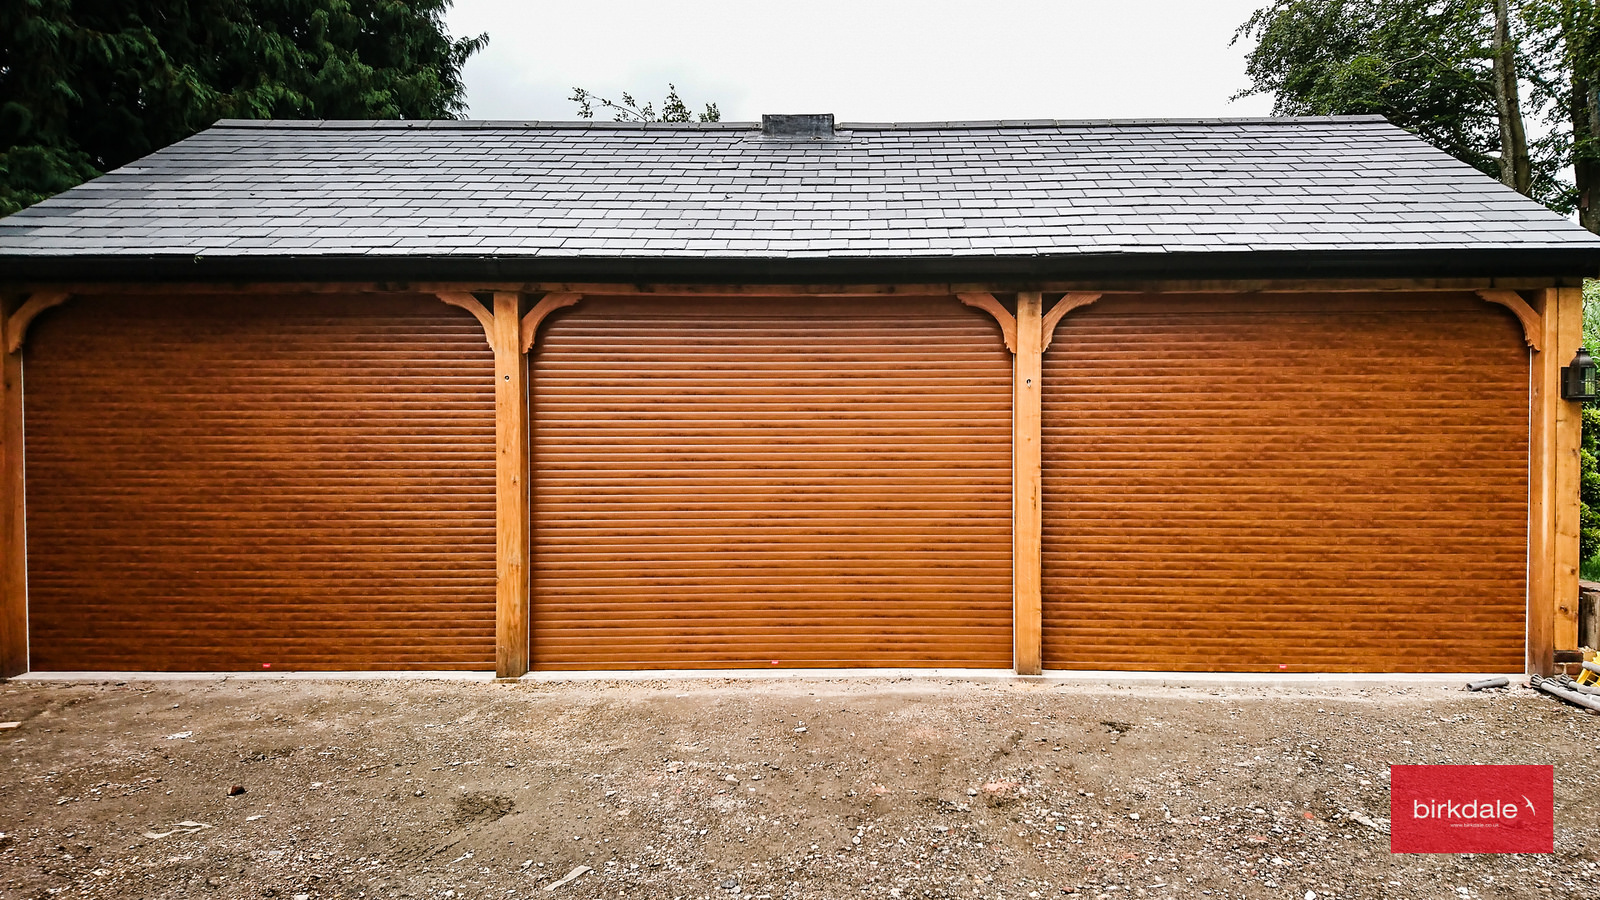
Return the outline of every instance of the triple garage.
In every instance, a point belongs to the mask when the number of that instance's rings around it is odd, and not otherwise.
[[[1600,238],[1376,116],[1212,120],[839,123],[830,115],[778,115],[747,123],[228,121],[0,220],[0,677],[35,671],[493,671],[824,670],[1549,673],[1579,657],[1580,403],[1595,390],[1581,349],[1583,280],[1600,273]]]
[[[1529,356],[1517,318],[1475,296],[1285,295],[1116,295],[1065,315],[1043,357],[1043,665],[1047,669],[1306,671],[1514,670],[1521,665],[1525,626]],[[1010,667],[1012,663],[1012,361],[995,318],[949,297],[836,298],[589,296],[545,320],[529,355],[532,669]],[[25,351],[30,648],[34,670],[485,669],[495,665],[495,365],[478,321],[428,295],[76,297],[34,323]]]

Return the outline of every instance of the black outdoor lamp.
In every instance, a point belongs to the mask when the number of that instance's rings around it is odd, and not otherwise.
[[[1570,365],[1561,369],[1562,397],[1568,400],[1593,400],[1600,399],[1600,385],[1597,385],[1597,365],[1586,349],[1580,346]]]

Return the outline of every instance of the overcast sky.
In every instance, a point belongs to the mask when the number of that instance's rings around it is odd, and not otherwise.
[[[646,2],[630,0],[457,0],[447,22],[456,36],[488,32],[491,44],[464,69],[471,117],[498,119],[574,119],[577,106],[567,99],[575,85],[612,98],[626,90],[658,104],[670,81],[693,107],[718,102],[725,121],[753,121],[763,113],[834,113],[841,121],[913,121],[1024,118],[1101,118],[1250,116],[1270,113],[1268,98],[1228,99],[1245,85],[1242,46],[1229,46],[1234,31],[1263,0],[1057,0],[1053,2],[906,0],[777,0]]]

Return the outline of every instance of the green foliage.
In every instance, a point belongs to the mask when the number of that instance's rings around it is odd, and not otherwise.
[[[1246,61],[1251,86],[1237,96],[1271,94],[1277,115],[1379,114],[1484,173],[1497,177],[1500,135],[1493,80],[1493,6],[1490,0],[1277,0],[1251,15],[1234,37],[1257,40]],[[1525,0],[1513,4],[1515,60],[1521,78],[1532,85],[1531,110],[1551,126],[1548,133],[1532,142],[1533,182],[1531,196],[1560,212],[1570,212],[1578,201],[1567,174],[1575,151],[1569,101],[1574,67],[1594,69],[1590,59],[1600,47],[1595,0]],[[1600,153],[1586,137],[1577,150]]]
[[[1591,403],[1585,403],[1582,415],[1582,431],[1580,481],[1580,559],[1586,561],[1594,558],[1600,551],[1600,465],[1596,463],[1600,456],[1600,445],[1597,445],[1596,435],[1600,433],[1600,410]]]
[[[1583,405],[1581,424],[1582,434],[1580,448],[1580,559],[1591,571],[1599,561],[1595,558],[1600,554],[1600,402],[1586,401]],[[1600,280],[1586,280],[1583,289],[1583,345],[1596,355],[1600,355]],[[1592,572],[1582,577],[1591,578]]]
[[[487,36],[456,40],[444,32],[442,17],[451,0],[9,0],[0,7],[0,214],[7,214],[190,135],[221,118],[452,118],[465,111],[461,65],[487,42]]]
[[[674,85],[669,82],[669,90],[658,115],[652,103],[647,102],[641,107],[631,94],[624,92],[620,104],[598,96],[580,87],[575,87],[573,95],[569,99],[578,104],[579,108],[577,115],[581,118],[591,119],[595,116],[595,104],[612,113],[614,121],[647,123],[652,122],[685,123],[696,121],[704,123],[720,121],[721,117],[717,104],[713,103],[707,104],[701,113],[695,114],[679,96]]]
[[[1583,292],[1583,325],[1582,344],[1594,354],[1600,355],[1600,280],[1589,279],[1584,281]]]
[[[1423,0],[1279,0],[1251,15],[1234,39],[1250,37],[1258,42],[1247,58],[1246,72],[1252,85],[1238,96],[1266,93],[1273,95],[1275,115],[1379,114],[1488,174],[1495,175],[1499,141],[1485,3]]]

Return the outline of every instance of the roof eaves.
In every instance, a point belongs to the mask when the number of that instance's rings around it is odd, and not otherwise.
[[[1361,250],[1258,250],[1101,253],[1047,256],[1029,254],[943,257],[817,256],[798,258],[687,256],[630,257],[626,256],[295,255],[290,247],[280,254],[195,256],[187,254],[100,255],[5,254],[0,259],[10,282],[54,282],[377,281],[385,283],[427,281],[522,281],[753,284],[948,282],[1021,284],[1066,281],[1095,282],[1111,288],[1120,283],[1157,281],[1448,278],[1579,278],[1600,275],[1600,246],[1526,248]]]

